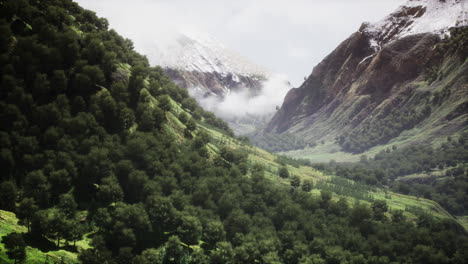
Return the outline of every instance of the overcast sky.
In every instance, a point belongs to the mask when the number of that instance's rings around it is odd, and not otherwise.
[[[109,19],[110,27],[115,29],[122,35],[133,40],[139,52],[146,53],[140,47],[150,38],[162,41],[175,37],[174,32],[195,31],[208,33],[253,62],[279,73],[286,74],[294,86],[300,85],[304,76],[308,76],[314,67],[341,42],[358,29],[363,21],[376,22],[405,2],[405,0],[76,0],[81,5],[96,12],[100,16]]]

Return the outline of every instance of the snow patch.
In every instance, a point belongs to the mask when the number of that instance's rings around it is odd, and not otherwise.
[[[373,50],[374,48],[374,51],[378,51],[382,48],[381,47],[375,39],[371,39],[370,41],[370,45]]]
[[[463,26],[468,26],[468,0],[409,0],[405,5],[401,6],[393,13],[376,23],[367,25],[365,31],[371,35],[370,44],[374,50],[380,46],[406,36],[423,33],[430,33],[437,34],[441,37],[449,33],[448,29],[452,27]]]
[[[373,53],[372,55],[366,57],[361,61],[360,61],[358,65],[362,64],[363,63],[367,60],[375,55],[377,53]]]
[[[232,80],[237,83],[241,82],[240,81],[239,77],[235,74],[232,75]]]
[[[215,72],[220,74],[225,77],[229,74],[237,74],[245,76],[261,76],[265,78],[271,75],[269,71],[249,61],[235,52],[226,47],[219,41],[213,37],[205,34],[191,32],[189,33],[180,34],[176,40],[172,42],[163,44],[156,41],[151,43],[147,43],[146,48],[148,58],[151,64],[169,68],[177,69],[187,71],[209,72],[211,73]]]

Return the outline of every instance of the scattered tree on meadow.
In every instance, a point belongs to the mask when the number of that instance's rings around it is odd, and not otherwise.
[[[289,176],[289,172],[286,166],[283,166],[279,168],[278,173],[278,174],[280,177],[286,179],[284,178],[289,178],[290,174]]]

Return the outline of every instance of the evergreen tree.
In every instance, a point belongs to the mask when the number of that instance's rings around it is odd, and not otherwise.
[[[14,259],[14,264],[19,263],[23,261],[26,257],[26,250],[25,252],[26,245],[23,239],[23,238],[22,234],[13,232],[3,237],[2,238],[2,244],[3,242],[6,250],[7,250],[7,254],[9,258]]]

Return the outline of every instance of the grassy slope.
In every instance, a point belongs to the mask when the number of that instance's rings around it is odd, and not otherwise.
[[[44,252],[36,248],[28,246],[26,249],[26,259],[24,263],[58,263],[71,264],[78,263],[77,257],[77,253],[73,252],[67,251],[63,249]],[[17,219],[14,213],[6,211],[0,210],[0,238],[12,232],[25,233],[27,232],[27,228],[24,226],[19,224]],[[8,259],[6,252],[2,243],[0,243],[0,263],[14,263],[14,261]],[[85,236],[83,240],[77,241],[76,245],[78,249],[83,249],[89,247],[89,239]]]
[[[281,165],[275,161],[276,157],[275,155],[257,147],[242,143],[236,139],[227,136],[218,130],[203,122],[198,122],[198,128],[210,134],[213,139],[208,147],[211,156],[216,155],[221,145],[225,145],[233,149],[241,150],[248,153],[249,164],[260,164],[265,167],[266,177],[278,184],[289,186],[289,180],[280,178],[277,172]],[[383,189],[371,188],[370,194],[376,199],[381,199],[386,201],[390,209],[399,209],[403,210],[408,207],[416,207],[422,210],[430,213],[436,217],[447,218],[454,218],[436,203],[430,200],[389,192],[385,193]],[[61,250],[43,252],[36,248],[27,246],[27,259],[26,263],[44,263],[46,259],[53,260],[59,262],[63,259],[63,263],[77,263],[77,253]],[[179,143],[184,143],[184,133],[185,125],[180,122],[177,117],[181,112],[185,111],[177,102],[171,101],[172,107],[171,112],[166,114],[167,121],[163,127],[163,132],[174,136]],[[309,167],[302,166],[297,168],[288,165],[288,169],[291,175],[296,175],[300,177],[301,181],[310,180],[316,184],[321,181],[329,181],[332,176],[328,175]],[[0,237],[11,232],[26,232],[26,227],[19,225],[18,220],[13,213],[5,211],[0,211]],[[340,156],[348,161],[357,160],[359,156],[341,152],[334,152],[329,156],[323,156],[326,158],[342,155]],[[336,151],[336,146],[331,142],[325,142],[325,144],[320,144],[316,147],[321,154],[314,154],[318,158],[324,155],[322,151],[327,148],[332,148]],[[14,263],[8,259],[3,246],[0,242],[0,263]],[[90,239],[85,236],[84,239],[77,242],[78,249],[88,248]],[[467,228],[468,226],[468,221],[466,217],[457,219]],[[341,197],[347,198],[351,201],[357,200],[352,197],[340,195],[334,195],[334,199]],[[310,195],[320,196],[320,189],[314,189]],[[152,105],[157,105],[157,98],[151,97]],[[295,155],[291,155],[298,157],[305,157],[300,151]],[[405,212],[409,218],[414,217],[413,213]],[[137,127],[132,127],[129,131],[135,131]],[[141,92],[148,93],[144,88]],[[362,200],[361,203],[369,203]]]
[[[264,150],[251,145],[245,144],[236,139],[227,136],[222,132],[202,122],[198,122],[198,127],[208,133],[213,139],[208,148],[211,155],[216,155],[220,146],[225,145],[233,149],[241,150],[249,154],[248,157],[250,164],[258,163],[265,167],[266,177],[279,184],[289,186],[289,179],[283,179],[279,177],[277,172],[281,165],[276,162],[276,156]],[[389,192],[385,193],[384,189],[372,188],[371,195],[376,199],[385,199],[391,209],[400,209],[404,210],[407,207],[417,207],[437,217],[446,217],[453,218],[450,214],[443,209],[440,205],[433,201],[425,199]],[[176,101],[171,101],[172,105],[171,112],[167,114],[167,118],[168,122],[163,127],[164,132],[170,134],[175,135],[178,141],[182,143],[184,140],[184,133],[185,125],[180,122],[176,117],[184,110]],[[302,166],[298,168],[288,165],[288,169],[291,175],[297,175],[303,180],[311,180],[315,183],[322,181],[329,181],[332,177],[310,167]],[[314,190],[310,195],[319,195],[319,190]],[[353,201],[356,199],[352,197],[342,196]],[[157,103],[156,99],[152,97],[153,102]],[[411,217],[415,216],[410,213],[406,213]],[[339,195],[335,195],[335,199],[338,199]],[[186,112],[188,116],[191,116],[189,112]],[[365,203],[367,201],[359,201]]]
[[[266,177],[280,184],[289,186],[289,179],[283,179],[279,177],[277,172],[281,165],[275,161],[276,157],[275,155],[257,147],[245,144],[235,139],[228,137],[218,130],[200,121],[198,125],[199,128],[209,133],[213,139],[209,146],[211,154],[217,153],[219,147],[224,144],[230,148],[240,150],[249,153],[248,158],[251,164],[257,163],[265,166]],[[417,207],[437,217],[449,218],[453,218],[450,214],[443,209],[440,205],[433,201],[390,192],[385,193],[384,189],[372,188],[371,195],[376,199],[380,199],[385,200],[391,209],[399,209],[403,210],[407,207]],[[315,183],[322,181],[329,181],[332,176],[325,174],[310,167],[302,166],[298,168],[288,165],[289,174],[300,176],[301,180],[311,180]],[[168,116],[169,121],[164,128],[168,133],[172,133],[179,134],[178,139],[182,139],[185,126],[173,116],[184,110],[175,102],[172,102],[172,112]],[[310,195],[319,195],[319,190],[314,190]],[[342,196],[352,201],[356,198]],[[411,217],[415,216],[410,213],[406,213]],[[339,195],[335,195],[335,199],[338,199]],[[367,203],[365,200],[359,202]]]
[[[466,229],[464,230],[468,230],[468,216],[457,216],[457,221]]]
[[[383,189],[373,188],[373,191],[369,193],[376,199],[381,199],[386,200],[391,209],[405,209],[405,207],[419,207],[423,210],[431,213],[437,217],[448,217],[452,218],[452,216],[436,203],[430,200],[417,198],[415,197],[389,192],[386,195]],[[233,149],[243,149],[249,153],[249,161],[262,164],[266,169],[266,176],[270,179],[285,185],[289,185],[289,180],[280,178],[277,173],[277,171],[281,165],[275,162],[275,156],[272,154],[256,147],[245,145],[238,141],[232,139],[226,144]],[[311,180],[315,183],[322,181],[328,181],[332,176],[323,174],[323,173],[312,168],[303,166],[297,168],[288,165],[289,174],[298,175],[303,180]],[[200,127],[207,131],[216,139],[220,140],[223,138],[222,134],[208,127],[201,125]],[[319,191],[317,190],[311,193],[313,195],[318,195]],[[346,198],[353,200],[355,198],[343,196]],[[215,144],[212,148],[218,148]]]
[[[277,172],[281,165],[275,162],[275,155],[256,147],[244,144],[237,140],[226,136],[226,135],[214,128],[202,122],[197,125],[210,134],[214,140],[209,145],[210,155],[215,155],[218,151],[220,146],[225,144],[230,148],[242,150],[249,153],[248,158],[251,164],[258,163],[266,167],[266,177],[278,184],[289,186],[289,180],[280,178]],[[389,192],[376,188],[372,188],[371,195],[376,199],[385,200],[391,209],[404,209],[408,207],[417,207],[437,217],[448,218],[454,218],[436,203],[430,200]],[[358,161],[360,155],[354,155],[340,151],[340,147],[330,140],[311,148],[283,153],[296,158],[307,158],[315,162],[326,162],[333,159],[337,161]],[[72,252],[61,249],[44,252],[36,248],[28,246],[26,250],[27,256],[25,263],[45,263],[49,261],[60,263],[78,263],[76,252]],[[439,128],[431,117],[424,125],[405,132],[385,145],[375,147],[363,154],[372,156],[380,151],[392,146],[409,144],[415,139],[424,137]],[[172,100],[172,111],[166,115],[168,121],[163,127],[163,131],[174,136],[178,142],[183,143],[185,126],[177,119],[178,114],[183,111],[179,104]],[[26,227],[19,224],[14,213],[0,210],[0,237],[13,232],[26,233]],[[298,175],[302,180],[311,180],[315,183],[322,181],[329,181],[332,176],[324,174],[312,168],[303,166],[298,168],[288,166],[289,172],[293,175]],[[89,248],[90,237],[86,236],[76,243],[78,250]],[[0,242],[0,263],[13,263],[7,256],[3,244]],[[468,231],[468,216],[456,218]],[[130,71],[129,65],[121,64],[117,66],[123,73],[128,75]],[[443,112],[439,111],[438,115],[446,114],[453,110],[443,106]],[[320,190],[314,189],[310,194],[316,196],[320,195]],[[157,100],[152,98],[153,103],[157,105]],[[410,213],[406,212],[409,217],[415,217]],[[338,199],[340,195],[334,195],[334,199]],[[356,198],[342,196],[351,200]],[[133,127],[129,130],[134,131],[137,127]],[[439,140],[432,141],[437,144]]]
[[[376,146],[363,153],[356,155],[342,151],[341,147],[334,142],[335,134],[330,134],[323,144],[319,143],[314,147],[293,151],[283,152],[282,155],[286,155],[294,158],[309,159],[312,163],[327,162],[333,160],[340,162],[354,162],[359,161],[361,155],[365,155],[371,157],[383,150],[396,146],[399,148],[420,142],[425,142],[429,141],[433,147],[438,147],[441,143],[445,142],[448,135],[455,139],[459,133],[451,134],[447,134],[447,128],[451,126],[446,122],[441,122],[449,113],[453,112],[456,107],[466,101],[466,85],[465,88],[456,90],[452,96],[439,106],[433,105],[431,116],[412,129],[404,131],[397,137],[393,139],[386,144]],[[461,66],[457,67],[451,64],[453,60],[448,60],[441,68],[441,72],[451,72],[442,81],[437,81],[432,84],[425,82],[417,81],[413,82],[419,92],[432,91],[430,92],[441,91],[452,86],[456,79],[466,71],[468,60],[464,61]],[[434,171],[429,174],[415,174],[400,178],[403,180],[409,179],[429,177],[430,176],[443,177],[443,172],[438,171]],[[404,204],[411,206],[421,206],[424,202],[421,200],[411,201],[405,198],[406,201],[398,205],[401,198],[395,194],[391,196],[397,197],[396,207],[400,207]],[[468,115],[466,113],[450,121],[451,124],[462,124],[466,119]],[[461,216],[456,218],[468,231],[468,216]],[[434,206],[433,210],[446,214],[443,210],[437,209]],[[423,107],[424,102],[419,102],[418,108]],[[459,70],[453,70],[454,67]]]
[[[382,150],[396,146],[400,148],[409,145],[422,142],[425,144],[429,141],[432,146],[436,147],[446,140],[447,136],[457,137],[458,133],[451,132],[450,126],[462,126],[468,117],[468,113],[465,113],[454,119],[449,121],[445,120],[446,116],[453,112],[455,108],[467,101],[466,93],[468,88],[467,84],[454,90],[452,87],[455,83],[460,82],[462,76],[465,76],[468,69],[468,59],[461,63],[456,62],[456,59],[447,59],[442,66],[441,64],[440,72],[447,74],[443,79],[430,83],[418,79],[407,85],[416,87],[417,93],[412,97],[417,97],[419,93],[432,92],[430,93],[441,92],[445,89],[451,90],[451,95],[440,105],[435,105],[424,100],[415,100],[410,102],[415,104],[416,109],[421,110],[424,106],[428,104],[433,108],[430,116],[412,129],[403,131],[398,137],[394,138],[385,144],[374,147],[361,154],[355,155],[348,153],[342,152],[341,147],[335,143],[335,138],[338,134],[330,124],[323,124],[328,132],[324,134],[325,145],[317,142],[317,146],[294,151],[289,151],[281,154],[296,158],[304,158],[309,159],[313,162],[326,162],[333,160],[340,162],[351,162],[358,161],[360,155],[366,155],[372,157]],[[337,114],[351,117],[352,107],[344,111]],[[310,133],[305,130],[303,132],[305,137]]]

